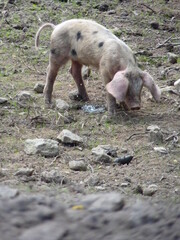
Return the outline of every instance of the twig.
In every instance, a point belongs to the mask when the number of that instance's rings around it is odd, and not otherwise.
[[[89,163],[88,166],[91,170],[91,173],[94,173],[94,169],[93,168]]]
[[[157,45],[156,48],[157,49],[162,47],[165,46],[165,45],[168,41],[172,39],[172,36],[171,36],[162,43]]]
[[[147,133],[135,133],[131,135],[125,140],[125,142],[130,140],[132,137],[140,135],[145,135]]]
[[[141,6],[143,6],[150,10],[154,13],[156,14],[157,12],[153,9],[147,5],[143,3],[141,3]]]

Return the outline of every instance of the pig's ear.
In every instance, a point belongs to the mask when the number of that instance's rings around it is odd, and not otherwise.
[[[129,83],[127,78],[123,75],[125,74],[121,72],[117,72],[114,76],[111,82],[109,82],[106,86],[106,88],[108,92],[109,93],[120,102],[124,101],[125,99],[128,88]]]
[[[144,86],[148,88],[151,93],[153,97],[156,101],[160,101],[161,93],[160,89],[155,83],[153,79],[150,74],[144,71],[143,73],[142,71],[142,77]]]

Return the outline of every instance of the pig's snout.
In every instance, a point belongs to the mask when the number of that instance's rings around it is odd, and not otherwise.
[[[140,103],[141,102],[127,102],[126,100],[125,104],[127,109],[130,110],[134,110],[132,111],[136,110],[139,110],[141,108]]]

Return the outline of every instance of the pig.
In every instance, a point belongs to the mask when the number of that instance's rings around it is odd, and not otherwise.
[[[138,110],[141,106],[141,90],[144,85],[151,93],[153,97],[157,102],[160,100],[161,92],[159,88],[155,83],[153,79],[149,73],[141,70],[138,66],[134,55],[131,49],[123,41],[118,38],[108,29],[92,20],[78,19],[71,19],[57,25],[50,23],[46,23],[40,27],[36,34],[35,41],[35,46],[38,50],[40,33],[45,28],[50,26],[53,30],[51,36],[50,45],[49,64],[47,70],[46,84],[45,85],[44,92],[45,102],[49,104],[51,103],[52,97],[53,85],[59,69],[61,67],[71,60],[71,65],[70,72],[76,83],[79,97],[84,101],[88,101],[89,99],[81,74],[81,69],[83,65],[94,67],[98,69],[104,81],[107,94],[107,107],[110,115],[116,114],[117,106],[117,102],[123,102],[129,110]]]

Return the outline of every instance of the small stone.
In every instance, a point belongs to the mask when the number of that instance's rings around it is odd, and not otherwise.
[[[83,143],[83,139],[77,135],[66,129],[65,129],[58,135],[57,139],[61,141],[62,143],[67,144],[81,144]]]
[[[50,170],[52,171],[45,171],[41,173],[41,180],[47,183],[53,183],[51,182],[62,184],[66,184],[67,182],[67,178],[62,175],[59,171],[55,170]]]
[[[70,107],[68,103],[61,99],[57,99],[56,101],[56,105],[57,109],[61,111],[68,110]]]
[[[36,83],[34,87],[34,91],[38,93],[43,93],[43,92],[45,85],[46,84],[40,83]]]
[[[4,186],[0,185],[0,198],[14,198],[19,195],[19,191],[16,189],[9,188],[8,186]]]
[[[163,154],[167,154],[168,152],[168,150],[166,148],[162,147],[154,147],[154,150],[157,152],[159,152]]]
[[[100,178],[97,176],[91,176],[84,181],[84,182],[90,186],[95,186],[99,185],[100,181]]]
[[[158,189],[157,185],[153,184],[151,185],[150,185],[146,188],[143,189],[143,195],[146,196],[150,196],[154,195],[157,191]]]
[[[178,92],[179,94],[180,92],[180,79],[178,79],[178,80],[174,82],[174,85],[176,89]]]
[[[99,11],[104,12],[108,11],[109,9],[109,5],[105,3],[103,4],[102,4],[98,7]]]
[[[151,22],[150,24],[152,28],[157,30],[158,28],[159,30],[159,23],[157,22]]]
[[[21,176],[19,177],[24,176],[28,176],[29,177],[30,175],[31,177],[34,171],[34,169],[30,168],[22,168],[18,170],[15,174],[15,176]]]
[[[153,130],[155,131],[151,130],[149,133],[149,141],[154,143],[155,144],[159,144],[163,143],[163,135],[161,131],[159,130]]]
[[[116,11],[114,10],[109,10],[107,13],[110,15],[116,14]]]
[[[30,92],[26,91],[22,91],[18,93],[16,97],[18,102],[25,104],[26,103],[33,100],[33,98]]]
[[[84,66],[84,64],[81,71],[83,79],[85,80],[90,76],[91,72],[90,68],[88,66]]]
[[[105,154],[100,154],[102,155],[98,155],[96,159],[96,162],[105,163],[111,163],[112,161],[112,159],[109,155]]]
[[[110,145],[98,145],[98,146],[92,149],[92,152],[93,154],[99,156],[97,155],[101,155],[103,154],[108,155],[113,157],[117,157],[117,153],[118,147],[114,147]]]
[[[124,199],[123,198],[119,193],[112,192],[110,193],[98,194],[94,194],[86,196],[83,200],[83,205],[90,211],[97,212],[95,211],[103,212],[107,212],[118,211],[122,209],[124,207],[125,203]]]
[[[122,182],[120,186],[125,188],[126,187],[127,187],[131,184],[127,182],[123,183]]]
[[[86,171],[87,169],[87,164],[82,160],[74,160],[69,162],[69,166],[71,170],[80,171]]]
[[[25,142],[25,147],[24,151],[29,155],[39,154],[46,157],[54,157],[58,155],[59,153],[59,149],[58,142],[54,140],[48,139],[27,139]]]
[[[169,62],[173,64],[177,63],[178,57],[176,54],[169,52],[168,55]]]
[[[151,125],[147,127],[147,131],[159,131],[161,129],[156,125]]]
[[[0,104],[3,104],[8,102],[8,99],[6,98],[0,98]]]

